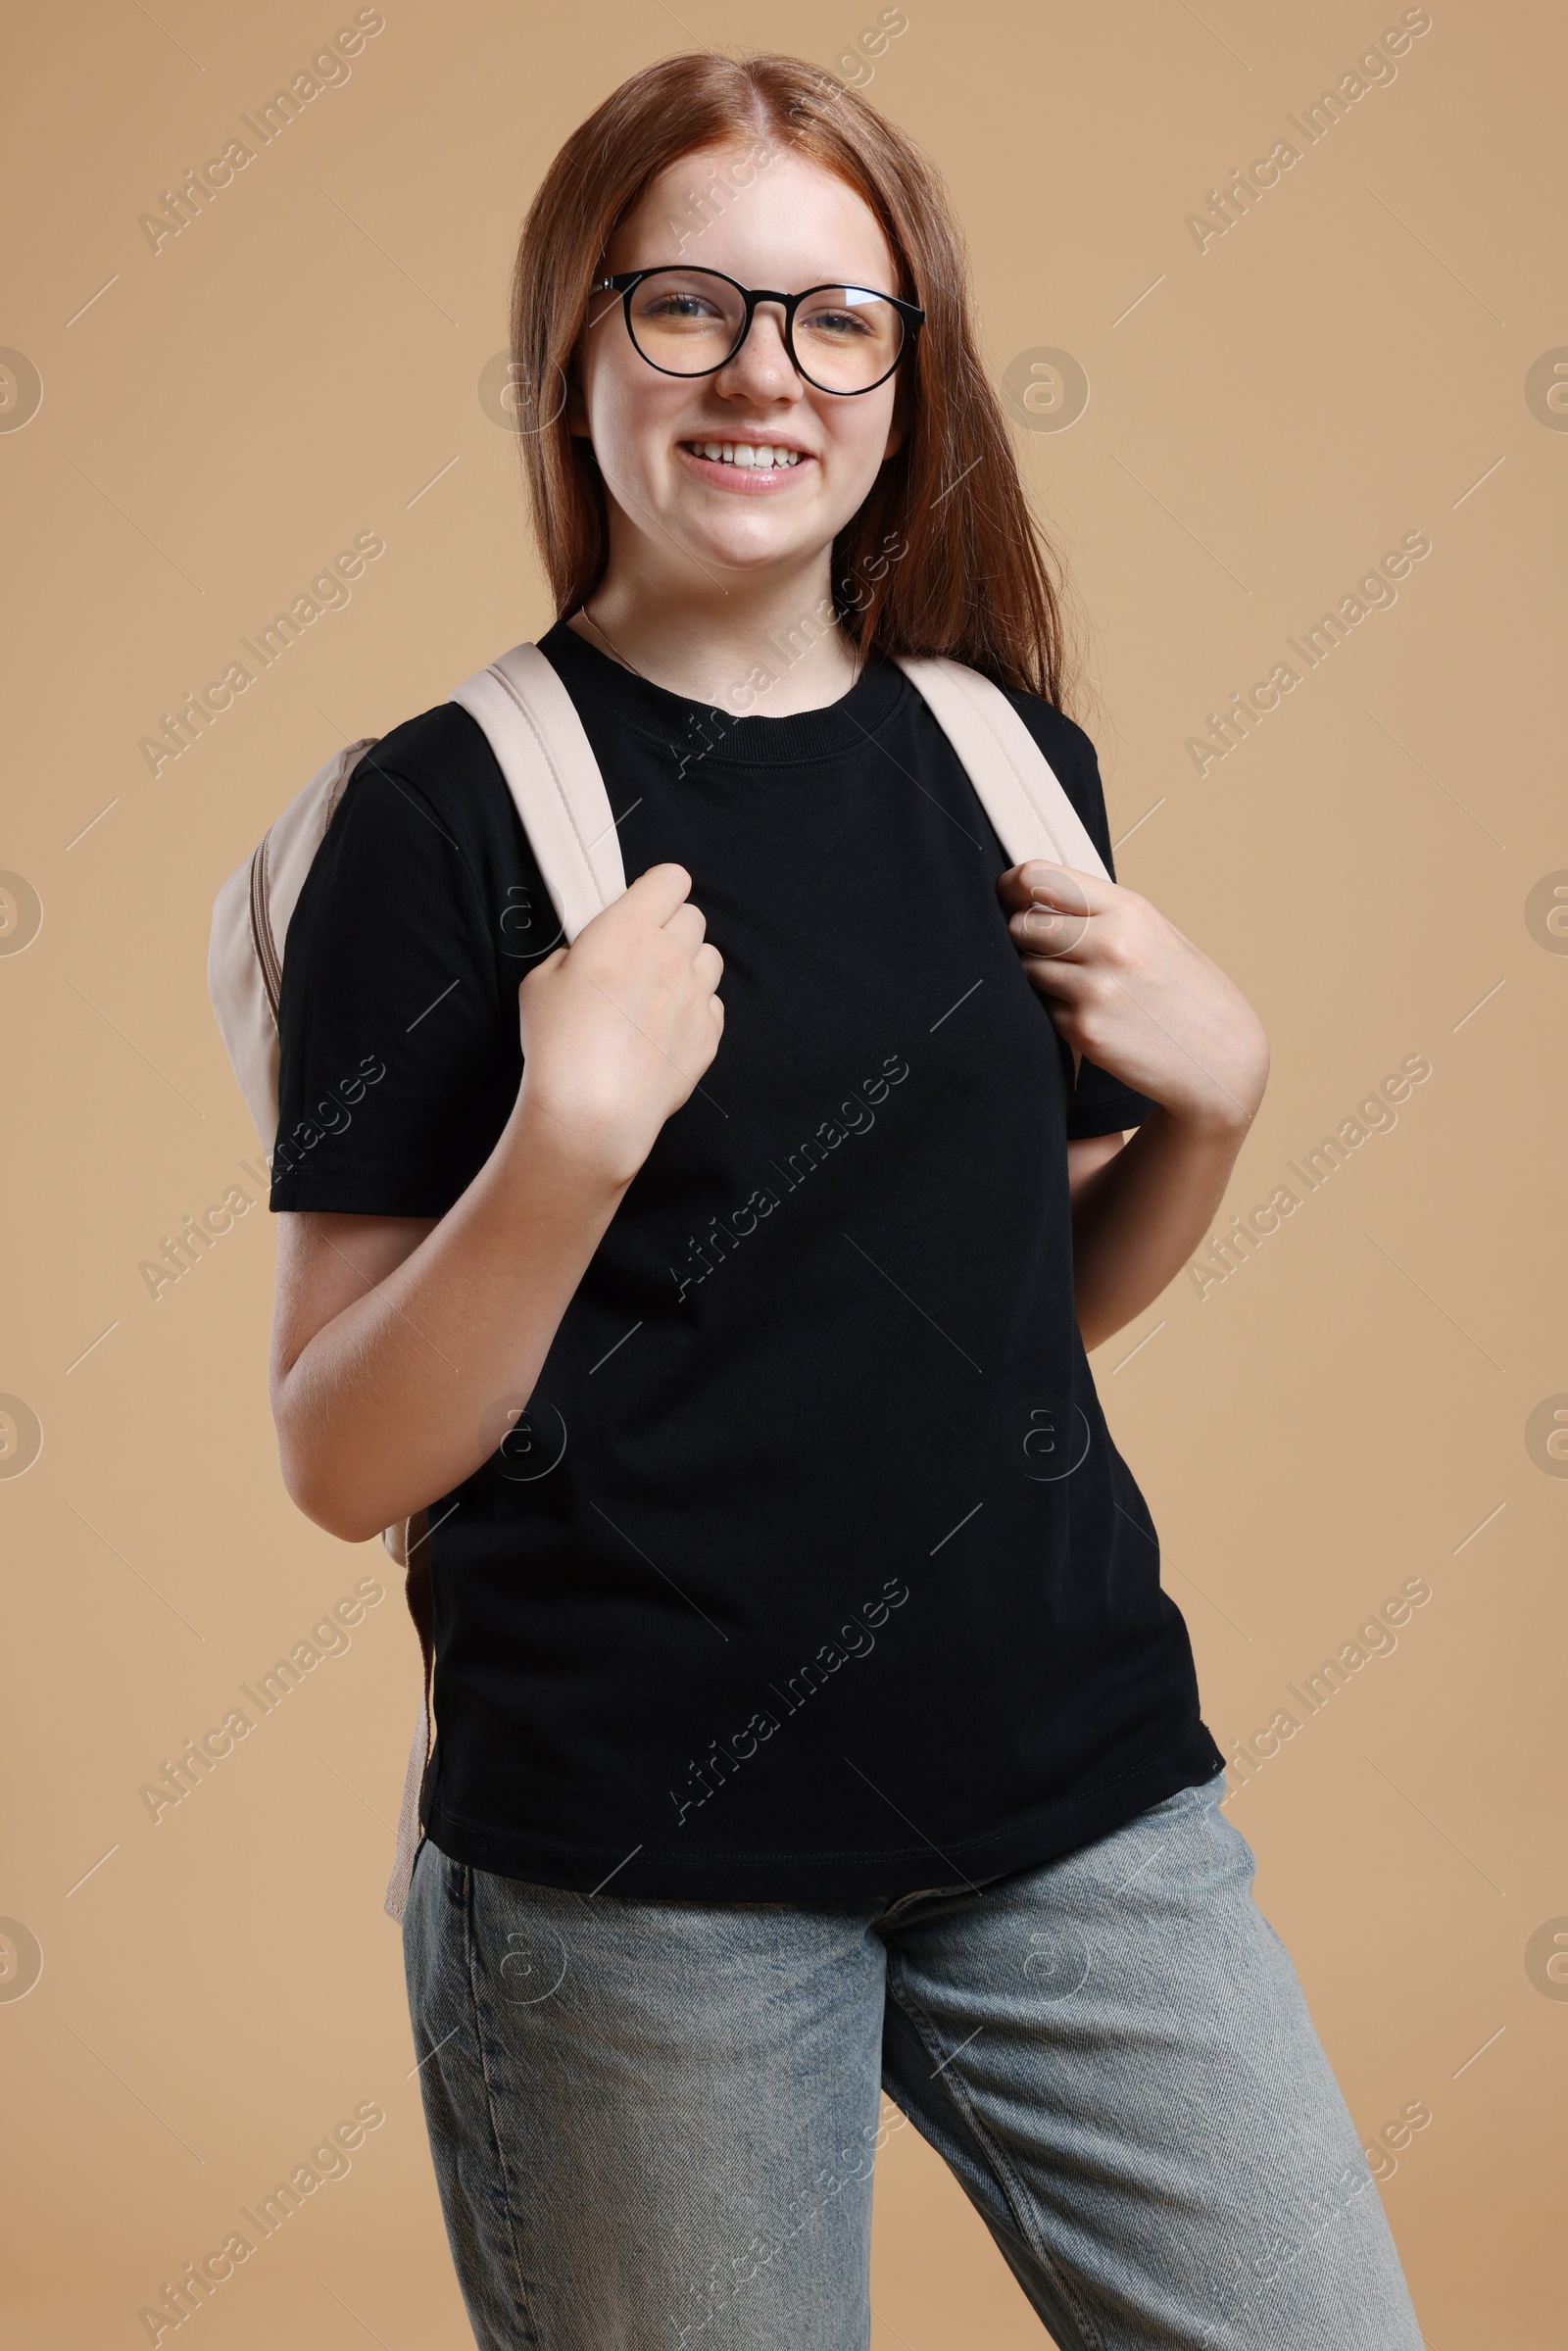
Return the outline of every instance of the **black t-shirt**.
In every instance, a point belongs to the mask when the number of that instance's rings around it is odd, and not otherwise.
[[[1043,1864],[1220,1769],[1146,1503],[1108,1436],[1074,1316],[1065,1140],[1136,1125],[1152,1105],[1068,1053],[1019,964],[995,889],[1007,858],[941,727],[896,664],[874,660],[839,703],[790,716],[728,716],[644,682],[560,623],[541,642],[577,707],[606,779],[629,878],[666,858],[683,863],[724,964],[725,1034],[709,1074],[657,1139],[565,1313],[519,1429],[451,1495],[430,1497],[436,1732],[424,1821],[432,1842],[459,1862],[546,1884],[711,1901],[856,1899]],[[474,719],[448,703],[397,728],[355,769],[287,932],[274,1209],[441,1216],[481,1168],[510,1111],[520,1076],[516,987],[560,930],[500,771]],[[1039,699],[1009,696],[1110,864],[1098,764],[1086,735]]]

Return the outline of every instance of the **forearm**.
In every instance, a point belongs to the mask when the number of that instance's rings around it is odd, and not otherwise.
[[[1086,1349],[1092,1350],[1129,1323],[1160,1295],[1205,1237],[1248,1130],[1246,1122],[1188,1123],[1157,1107],[1122,1150],[1074,1188],[1072,1207],[1076,1314]]]
[[[331,1245],[332,1274],[360,1292],[313,1336],[292,1362],[274,1366],[273,1404],[285,1484],[303,1511],[345,1541],[363,1541],[450,1491],[493,1453],[505,1433],[504,1405],[518,1406],[532,1391],[560,1322],[626,1188],[603,1172],[522,1097],[488,1161],[452,1208],[402,1261],[386,1269],[363,1241],[356,1268],[354,1233]]]

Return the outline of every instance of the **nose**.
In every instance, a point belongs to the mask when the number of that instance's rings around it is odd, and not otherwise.
[[[770,399],[801,397],[802,383],[783,340],[783,306],[769,301],[756,304],[749,332],[738,353],[719,371],[715,381],[721,394]]]

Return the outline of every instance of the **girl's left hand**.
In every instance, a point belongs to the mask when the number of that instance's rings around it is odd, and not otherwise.
[[[1098,875],[1034,859],[1003,873],[998,888],[1026,974],[1045,1001],[1054,1026],[1073,1051],[1151,1099],[1184,1123],[1210,1128],[1246,1129],[1261,1102],[1270,1063],[1267,1039],[1256,1013],[1227,975],[1144,898]]]

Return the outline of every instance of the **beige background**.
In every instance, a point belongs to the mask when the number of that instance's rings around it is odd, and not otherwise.
[[[511,437],[480,407],[520,212],[561,137],[627,72],[704,40],[835,60],[940,160],[972,242],[989,366],[1057,348],[1086,370],[1092,397],[1069,430],[1017,426],[1019,462],[1065,542],[1093,635],[1093,710],[1123,873],[1236,973],[1270,1026],[1275,1075],[1226,1207],[1251,1207],[1407,1053],[1434,1074],[1239,1272],[1201,1298],[1186,1278],[1095,1359],[1114,1430],[1152,1504],[1221,1744],[1249,1736],[1410,1576],[1432,1599],[1230,1799],[1367,2144],[1418,2101],[1433,2120],[1378,2164],[1432,2351],[1561,2343],[1564,1995],[1544,1953],[1568,1907],[1562,1806],[1563,1470],[1526,1425],[1568,1387],[1561,1316],[1561,949],[1530,894],[1567,866],[1557,556],[1568,442],[1526,375],[1568,339],[1561,276],[1563,21],[1545,6],[1434,0],[1432,30],[1239,224],[1200,254],[1185,220],[1399,17],[1373,0],[1290,11],[1234,0],[1009,7],[919,0],[871,71],[846,55],[874,7],[639,2],[582,13],[395,0],[353,68],[156,257],[137,223],[353,15],[298,0],[260,13],[96,3],[24,25],[3,164],[19,249],[0,335],[40,372],[43,405],[0,443],[12,521],[5,632],[17,663],[0,863],[39,894],[42,931],[1,961],[12,1207],[0,1385],[40,1418],[42,1454],[0,1492],[9,1577],[3,1708],[8,1810],[0,1910],[38,1940],[42,1977],[1,2007],[10,2333],[39,2351],[145,2341],[137,2313],[364,2100],[387,2121],[200,2315],[207,2351],[466,2345],[422,2129],[395,1930],[379,1910],[417,1673],[396,1590],[200,1789],[154,1826],[137,1789],[384,1556],[316,1531],[280,1492],[264,1382],[273,1234],[259,1207],[154,1303],[137,1269],[258,1152],[207,1004],[204,970],[212,896],[283,801],[344,736],[385,730],[549,617],[524,531]],[[1042,2336],[962,2196],[909,2130],[891,2138],[878,2181],[874,2351],[1010,2351]],[[137,742],[362,530],[387,543],[353,594],[155,781]],[[1199,779],[1185,740],[1412,529],[1434,551],[1246,744]],[[23,1989],[26,1944],[0,1943],[0,1993]]]

